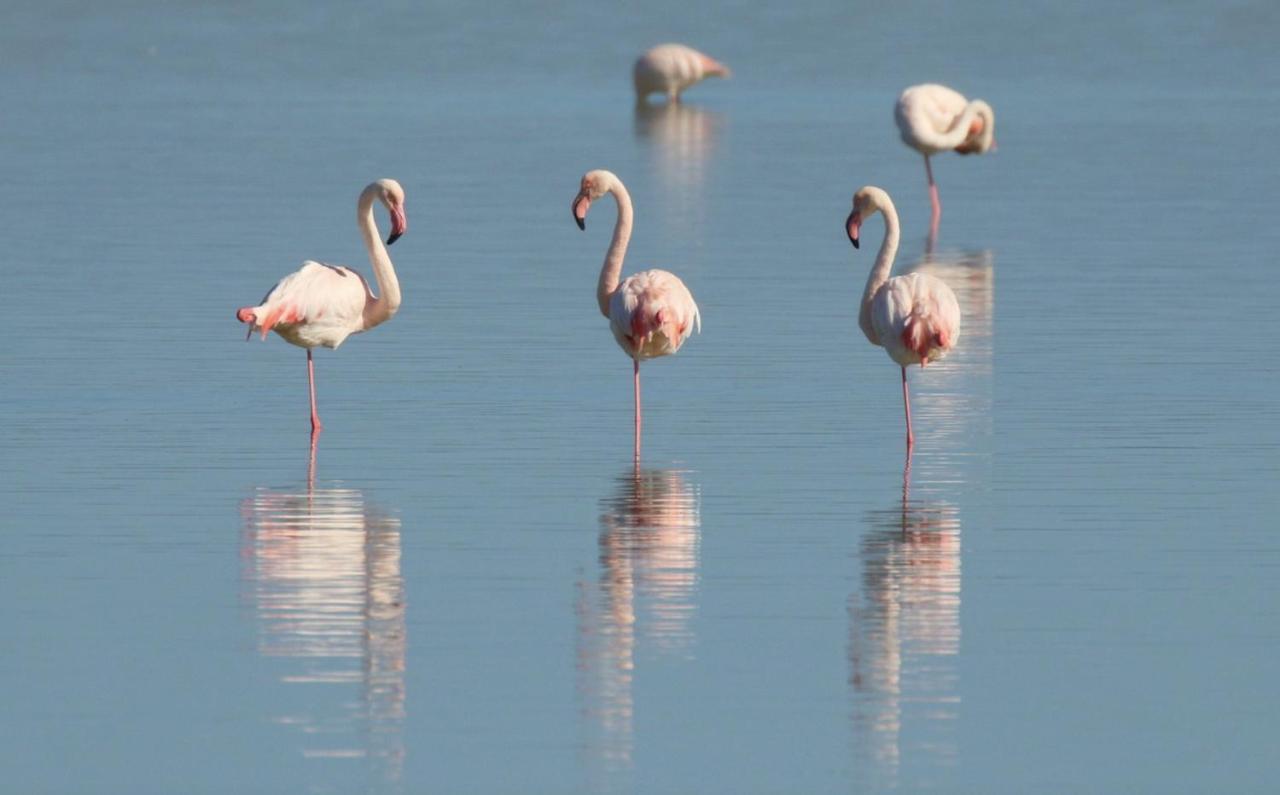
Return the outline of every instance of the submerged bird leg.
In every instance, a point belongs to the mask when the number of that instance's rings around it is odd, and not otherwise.
[[[640,390],[639,360],[637,357],[633,362],[634,394],[634,457],[637,464],[640,458],[641,444],[641,426],[642,422]]]
[[[319,432],[323,427],[317,412],[315,390],[313,359],[312,350],[308,347],[307,354],[311,415],[311,425],[313,435]]]
[[[914,447],[914,439],[912,429],[911,415],[909,403],[909,396],[905,366],[901,366],[902,380],[902,388],[907,429],[907,435],[906,439],[908,452]]]

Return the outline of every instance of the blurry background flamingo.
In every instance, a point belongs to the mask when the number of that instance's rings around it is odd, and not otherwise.
[[[994,133],[994,111],[983,99],[970,101],[954,90],[938,84],[921,84],[904,89],[895,107],[895,119],[903,142],[923,154],[929,187],[931,207],[930,239],[936,239],[941,212],[940,200],[929,159],[931,155],[950,150],[963,154],[981,154],[996,148]]]
[[[648,95],[654,93],[664,94],[670,102],[678,102],[683,91],[707,77],[729,78],[731,73],[728,67],[703,53],[682,44],[669,43],[655,46],[638,58],[633,67],[633,79],[638,102],[644,102]]]

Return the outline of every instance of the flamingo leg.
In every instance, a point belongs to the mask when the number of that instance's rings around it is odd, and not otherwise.
[[[313,436],[320,431],[323,427],[317,412],[315,390],[313,358],[311,349],[307,349],[307,357],[310,399],[311,415],[311,424]]]
[[[637,463],[639,461],[641,446],[641,431],[642,421],[639,368],[639,359],[634,359],[633,364],[634,396],[634,457]]]
[[[937,186],[932,171],[929,156],[925,154],[924,159],[929,188],[931,203],[931,219],[930,236],[936,240],[937,232],[941,214],[941,205]]]
[[[914,447],[914,438],[912,428],[911,415],[909,401],[909,394],[905,366],[901,367],[902,379],[902,388],[907,429],[907,435],[906,439],[908,452]]]

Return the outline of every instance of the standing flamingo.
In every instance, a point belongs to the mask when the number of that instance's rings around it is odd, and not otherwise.
[[[923,273],[913,273],[889,278],[900,237],[899,222],[894,204],[886,192],[878,187],[865,186],[854,195],[852,211],[846,222],[847,234],[854,247],[858,249],[860,228],[864,220],[878,211],[885,217],[885,236],[867,281],[859,312],[859,325],[871,343],[884,347],[889,356],[900,365],[907,430],[907,447],[909,452],[914,444],[905,366],[917,363],[924,366],[945,356],[957,342],[960,334],[961,319],[956,297],[945,282]]]
[[[700,332],[700,314],[692,295],[682,281],[672,273],[657,269],[642,271],[620,281],[620,275],[633,224],[633,208],[629,194],[619,178],[608,170],[592,170],[582,177],[580,190],[572,203],[572,213],[579,228],[585,230],[585,219],[591,203],[610,193],[614,195],[618,210],[612,241],[605,258],[598,281],[597,298],[600,311],[610,322],[610,328],[618,344],[633,361],[635,458],[639,460],[641,432],[641,412],[639,366],[641,360],[674,354],[696,329]]]
[[[316,405],[312,349],[318,346],[337,348],[349,335],[368,330],[390,319],[402,303],[400,287],[389,255],[380,238],[373,212],[374,199],[380,201],[390,213],[391,231],[385,245],[391,245],[406,231],[407,223],[404,208],[405,193],[399,183],[391,179],[380,179],[367,186],[360,194],[357,205],[357,222],[366,246],[380,293],[377,297],[356,271],[344,266],[334,266],[309,260],[297,271],[280,280],[267,294],[260,305],[237,309],[236,319],[250,325],[249,335],[260,330],[263,340],[272,329],[288,342],[307,349],[307,358],[313,439],[322,428]]]
[[[706,55],[685,45],[671,43],[656,46],[638,58],[633,69],[634,84],[638,102],[643,102],[650,93],[663,93],[672,102],[679,102],[681,92],[708,77],[730,77],[731,73],[728,67]]]
[[[904,143],[920,152],[924,158],[932,208],[931,237],[936,238],[941,212],[940,201],[929,158],[942,151],[953,150],[961,154],[981,154],[996,148],[994,136],[994,112],[988,104],[981,100],[970,101],[956,91],[938,84],[921,84],[904,89],[895,107],[895,119]]]

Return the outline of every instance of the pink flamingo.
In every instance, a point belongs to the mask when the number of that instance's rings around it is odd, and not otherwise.
[[[597,298],[600,311],[610,322],[610,328],[618,344],[633,361],[635,458],[640,458],[641,412],[639,361],[676,353],[696,328],[700,332],[700,313],[691,293],[680,279],[670,272],[656,269],[639,272],[620,282],[620,275],[633,224],[633,208],[629,194],[619,178],[608,170],[593,170],[583,176],[580,189],[572,204],[572,213],[579,228],[585,230],[585,219],[592,202],[612,192],[617,203],[618,214],[611,242],[599,276]]]
[[[935,238],[941,213],[941,206],[929,159],[931,155],[950,150],[963,154],[980,154],[996,149],[994,134],[994,112],[988,104],[981,100],[970,101],[956,91],[938,84],[921,84],[904,89],[895,107],[895,119],[904,143],[920,152],[924,158],[932,208],[931,236]]]
[[[907,446],[909,452],[914,444],[905,366],[918,363],[922,366],[943,358],[959,340],[961,320],[957,299],[945,282],[923,273],[913,273],[889,278],[900,237],[899,221],[893,202],[885,191],[877,187],[865,186],[854,195],[852,211],[846,222],[847,234],[854,247],[858,249],[860,227],[867,218],[879,211],[885,217],[885,236],[866,283],[859,314],[859,325],[871,343],[884,347],[889,356],[900,365],[907,430]]]
[[[698,51],[684,45],[671,43],[654,47],[638,58],[633,69],[634,84],[638,102],[643,102],[650,93],[663,93],[672,102],[679,102],[681,92],[708,77],[730,78],[731,72],[727,66]]]
[[[357,205],[357,222],[366,246],[380,293],[376,297],[363,278],[353,269],[307,260],[299,270],[283,278],[268,293],[259,305],[242,307],[236,313],[237,320],[250,325],[249,335],[260,330],[263,340],[272,329],[287,342],[307,349],[307,358],[313,438],[322,428],[316,405],[312,349],[318,346],[337,348],[349,335],[368,330],[390,319],[402,303],[400,287],[389,255],[380,238],[373,212],[373,201],[379,200],[390,213],[391,231],[385,245],[392,245],[407,229],[404,207],[405,194],[399,183],[390,179],[382,179],[368,185],[360,194]]]

